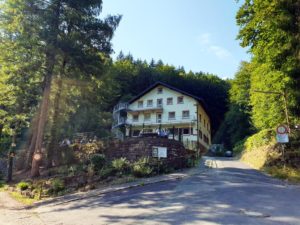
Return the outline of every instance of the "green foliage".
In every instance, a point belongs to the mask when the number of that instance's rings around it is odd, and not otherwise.
[[[275,131],[271,129],[265,129],[253,135],[247,139],[244,145],[245,146],[245,150],[249,150],[260,147],[266,145],[267,145],[274,141],[275,135]]]
[[[116,172],[115,168],[114,168],[110,166],[105,166],[107,167],[102,168],[99,173],[99,176],[103,179],[105,179],[111,176],[114,176]]]
[[[153,167],[152,169],[149,163],[149,158],[141,158],[141,159],[133,163],[132,172],[134,176],[139,177],[146,177],[150,176],[153,171]]]
[[[230,103],[228,112],[225,114],[225,118],[218,131],[214,137],[213,142],[217,144],[224,144],[226,148],[231,148],[239,141],[243,139],[253,133],[253,130],[250,117],[251,113],[252,107],[250,103],[250,96],[251,74],[253,66],[249,63],[245,62],[242,62],[239,70],[236,74],[234,80],[231,81],[230,98]]]
[[[105,156],[102,154],[93,154],[95,155],[91,155],[90,159],[91,163],[94,167],[94,168],[96,171],[100,171],[105,165],[106,161]]]
[[[241,140],[235,143],[235,146],[233,148],[234,155],[236,155],[242,153],[245,149],[245,143],[247,139],[242,139],[244,140]]]
[[[118,158],[120,159],[116,159],[112,161],[112,167],[118,172],[122,174],[128,172],[130,169],[130,165],[129,161],[125,158]]]
[[[51,180],[50,189],[49,187],[48,194],[53,195],[53,194],[56,195],[65,190],[65,186],[64,181],[58,178],[54,178],[56,179]]]
[[[272,128],[280,123],[285,122],[283,95],[268,94],[256,93],[255,90],[279,92],[281,93],[286,92],[288,100],[287,101],[291,119],[295,122],[299,122],[300,108],[300,93],[299,89],[300,81],[300,61],[299,54],[300,40],[299,11],[300,5],[299,1],[293,0],[289,1],[279,0],[273,0],[267,1],[261,0],[253,1],[247,0],[241,7],[236,16],[240,29],[238,37],[241,41],[242,47],[250,47],[250,51],[253,55],[252,63],[255,65],[251,75],[251,96],[250,100],[253,108],[252,115],[253,122],[256,128],[261,129]]]
[[[22,191],[27,190],[30,186],[31,185],[27,182],[21,181],[23,182],[20,182],[16,185],[18,189]]]
[[[73,165],[68,168],[68,176],[75,176],[75,175],[83,173],[87,171],[87,166],[83,164],[75,164],[77,165]]]

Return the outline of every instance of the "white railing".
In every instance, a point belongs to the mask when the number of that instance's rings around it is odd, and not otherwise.
[[[140,107],[130,108],[131,111],[140,111],[155,110],[161,110],[163,109],[163,105],[161,104],[157,105],[147,106]]]
[[[125,109],[128,109],[129,104],[127,103],[120,103],[116,105],[113,110],[114,112]]]
[[[197,118],[189,116],[191,117],[178,117],[167,119],[161,118],[163,119],[156,119],[144,120],[140,119],[137,121],[138,120],[128,119],[127,120],[126,122],[129,124],[136,125],[149,125],[166,124],[170,124],[187,123],[192,123],[196,122],[196,119]]]
[[[114,121],[112,125],[113,128],[124,124],[126,123],[126,118],[122,117],[120,118],[119,118],[115,120]]]

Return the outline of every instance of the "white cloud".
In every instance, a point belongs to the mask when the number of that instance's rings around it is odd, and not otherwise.
[[[215,54],[218,58],[223,59],[229,58],[233,55],[228,50],[220,46],[214,45],[210,46],[209,45],[209,50]]]
[[[222,60],[232,58],[232,55],[230,51],[223,47],[215,44],[213,41],[212,36],[210,33],[203,33],[197,37],[197,41],[200,46],[202,51],[210,53],[214,55],[218,58]]]

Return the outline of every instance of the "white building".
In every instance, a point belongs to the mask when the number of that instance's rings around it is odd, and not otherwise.
[[[126,124],[126,137],[137,137],[144,133],[155,133],[157,132],[165,134],[168,138],[182,141],[186,148],[193,150],[201,149],[203,150],[207,149],[211,143],[211,122],[204,101],[200,98],[161,82],[157,82],[127,103],[115,107],[114,112],[120,112],[125,108],[127,112],[127,116],[126,120],[122,117],[122,113],[115,113],[115,128],[122,124]]]

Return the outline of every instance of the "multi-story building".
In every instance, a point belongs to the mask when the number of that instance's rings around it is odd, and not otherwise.
[[[124,129],[126,137],[137,137],[144,133],[159,133],[171,139],[175,139],[181,141],[188,148],[192,150],[203,149],[207,149],[211,143],[211,122],[206,105],[202,99],[193,95],[161,82],[157,82],[127,103],[115,107],[114,113],[115,119],[115,124],[112,128],[116,128],[125,125]],[[125,109],[127,113],[125,117],[121,112],[124,111]]]

